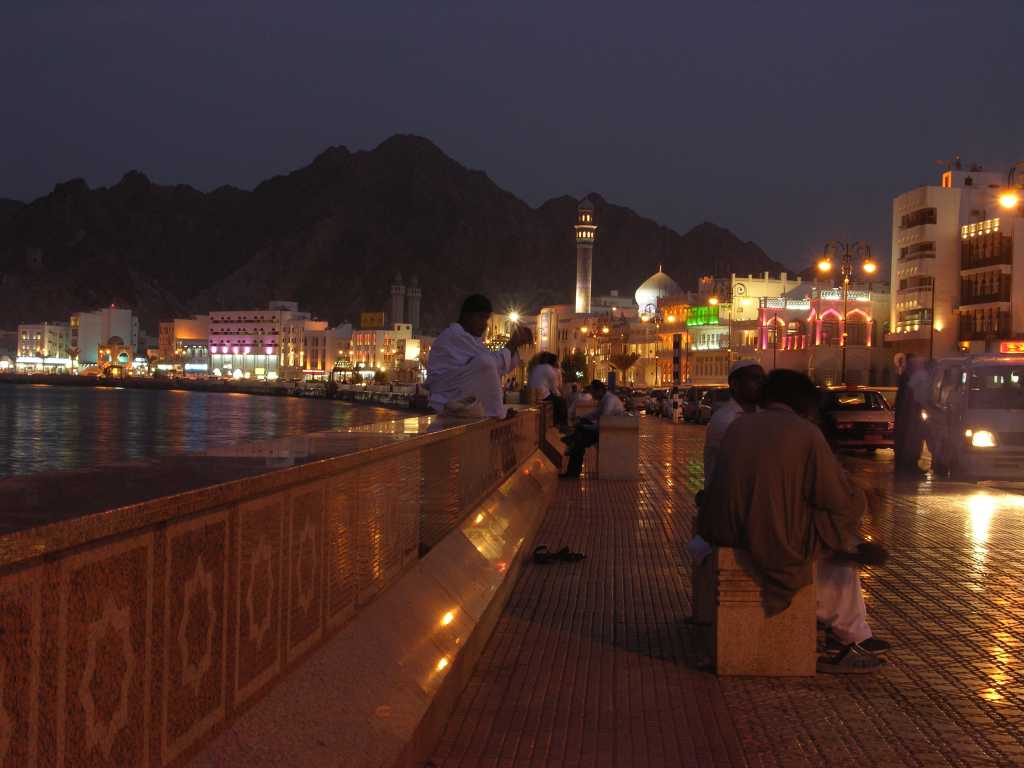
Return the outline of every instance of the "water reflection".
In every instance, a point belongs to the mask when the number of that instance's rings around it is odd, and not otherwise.
[[[0,476],[85,467],[181,453],[201,452],[235,443],[294,435],[397,417],[393,411],[322,400],[172,390],[152,391],[108,387],[96,388],[0,385]]]

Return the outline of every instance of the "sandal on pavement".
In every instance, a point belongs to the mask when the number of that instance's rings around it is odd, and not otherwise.
[[[867,650],[858,644],[851,644],[844,647],[837,655],[829,657],[818,657],[816,668],[817,672],[827,674],[867,674],[875,672],[887,666],[887,662],[883,659]]]
[[[540,545],[535,548],[533,552],[533,561],[538,564],[549,564],[556,561],[558,558],[556,554],[550,552],[549,548],[545,545]]]
[[[553,556],[563,561],[568,562],[577,562],[586,558],[586,554],[570,551],[569,547],[564,547]]]

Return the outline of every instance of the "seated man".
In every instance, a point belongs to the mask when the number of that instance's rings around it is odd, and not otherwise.
[[[452,415],[505,418],[507,414],[503,396],[501,378],[515,368],[519,361],[517,351],[520,346],[532,343],[532,334],[528,328],[517,326],[503,349],[496,351],[489,350],[481,341],[493,310],[490,301],[482,295],[473,295],[464,300],[458,322],[451,324],[436,338],[431,348],[427,364],[427,377],[425,385],[429,392],[428,404],[436,412]],[[461,407],[460,412],[452,412],[456,402]]]
[[[733,422],[742,415],[755,412],[761,403],[766,374],[761,365],[754,360],[742,359],[732,363],[729,370],[728,382],[731,395],[731,399],[720,407],[712,417],[705,432],[705,442],[703,455],[704,477],[704,486],[708,486],[713,475],[715,463],[723,440]],[[698,534],[693,537],[687,548],[695,563],[699,565],[711,551],[710,546]],[[695,500],[698,507],[703,503],[704,491],[698,491]]]
[[[728,382],[731,398],[713,414],[705,432],[704,461],[704,481],[706,486],[713,475],[714,467],[722,442],[732,423],[741,415],[755,412],[761,402],[766,373],[760,364],[750,359],[741,359],[732,363],[729,370]]]
[[[851,562],[860,542],[859,523],[866,506],[865,494],[850,482],[817,426],[809,420],[818,407],[818,390],[806,375],[780,368],[770,373],[764,388],[764,409],[735,420],[725,435],[698,519],[698,533],[711,544],[748,550],[763,582],[763,598],[768,616],[786,609],[796,591],[815,581],[818,619],[842,646],[837,655],[819,661],[819,671],[833,673],[871,672],[886,665],[872,652],[886,650],[888,644],[871,636],[857,570]]]
[[[596,408],[590,413],[578,419],[575,426],[575,431],[564,439],[568,446],[569,464],[567,470],[561,477],[566,478],[577,478],[581,475],[583,461],[586,449],[599,441],[600,420],[606,416],[625,415],[625,409],[621,401],[616,395],[609,391],[604,383],[595,379],[588,388],[594,400],[598,401]]]

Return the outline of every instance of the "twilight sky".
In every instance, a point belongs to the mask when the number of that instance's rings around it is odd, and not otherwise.
[[[423,134],[465,165],[485,171],[499,184],[535,206],[551,196],[595,192],[682,231],[708,219],[760,244],[775,260],[805,266],[827,238],[865,238],[888,261],[891,198],[912,187],[937,181],[940,161],[956,154],[999,170],[1024,157],[1024,100],[1022,92],[1024,5],[1019,0],[884,2],[605,2],[342,2],[338,0],[188,0],[149,2],[110,0],[35,0],[2,3],[0,24],[0,196],[27,200],[48,193],[56,182],[81,175],[94,187],[113,183],[134,167],[161,183],[188,183],[206,190],[227,182],[244,187],[307,163],[330,143],[368,150],[395,132]]]

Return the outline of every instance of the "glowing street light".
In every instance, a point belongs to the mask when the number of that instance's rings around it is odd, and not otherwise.
[[[998,200],[1000,206],[1005,209],[1010,210],[1016,209],[1020,206],[1021,200],[1020,195],[1014,191],[1005,191],[999,195]]]
[[[509,320],[513,323],[518,323],[520,319],[520,314],[516,311],[511,311],[509,314]]]
[[[719,304],[719,300],[717,297],[713,296],[709,298],[707,302],[709,306],[716,306]]]
[[[878,266],[871,256],[870,246],[861,241],[850,243],[833,240],[825,244],[822,257],[817,263],[818,271],[826,275],[833,269],[833,262],[830,252],[839,256],[840,273],[842,277],[842,287],[841,291],[843,306],[843,315],[841,319],[841,331],[840,335],[842,383],[846,385],[846,357],[847,335],[846,328],[848,309],[848,298],[850,278],[854,270],[853,266],[854,254],[861,251],[865,252],[865,257],[861,264],[861,268],[865,274],[871,275],[877,272]]]
[[[1021,206],[1022,200],[1021,191],[1022,185],[1016,181],[1015,177],[1018,169],[1024,169],[1024,160],[1014,164],[1008,171],[1006,187],[999,191],[997,198],[999,206],[1005,210],[1017,210]]]

